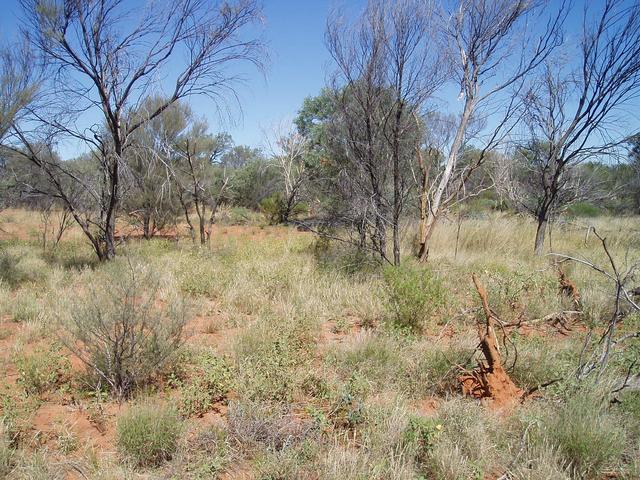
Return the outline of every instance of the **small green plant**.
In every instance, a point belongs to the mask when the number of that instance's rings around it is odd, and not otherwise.
[[[59,349],[54,346],[47,349],[39,349],[28,355],[19,355],[15,361],[18,372],[18,382],[24,389],[27,394],[34,395],[38,395],[46,392],[61,384],[69,374],[70,370],[70,365],[67,359],[61,356]]]
[[[436,437],[443,428],[436,420],[426,417],[410,416],[404,435],[404,440],[406,444],[411,445],[415,448],[415,453],[417,460],[423,463],[434,447]]]
[[[176,452],[178,439],[181,431],[181,423],[174,409],[148,404],[134,406],[119,418],[117,425],[117,443],[119,450],[123,457],[140,467],[157,466],[171,459]]]
[[[182,394],[179,406],[180,414],[186,417],[197,416],[201,416],[212,408],[215,402],[221,401],[225,399],[233,384],[233,376],[231,368],[227,361],[223,358],[218,357],[208,352],[200,357],[194,373],[194,380],[182,389]]]
[[[397,267],[386,267],[383,274],[386,286],[387,304],[393,325],[409,332],[416,333],[421,331],[425,322],[444,302],[444,292],[441,281],[429,270],[407,264]]]
[[[58,431],[56,441],[58,449],[61,453],[67,455],[75,451],[79,448],[79,442],[78,438],[74,432],[70,430],[68,425],[61,425]]]

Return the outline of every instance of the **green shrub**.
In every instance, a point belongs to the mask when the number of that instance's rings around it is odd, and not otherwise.
[[[424,323],[444,302],[444,291],[441,282],[430,270],[407,264],[397,267],[387,267],[384,271],[384,279],[386,284],[387,304],[393,325],[412,332],[418,332],[422,330]]]
[[[24,246],[12,246],[0,251],[0,279],[5,280],[10,286],[15,287],[26,282],[38,282],[45,279],[49,271],[49,267],[45,261],[40,257],[39,253],[35,248]]]
[[[173,409],[148,404],[135,406],[121,416],[117,424],[117,443],[120,453],[127,459],[136,465],[141,467],[156,466],[172,458],[176,451],[178,439],[181,432],[181,423],[176,413]]]
[[[270,224],[275,225],[293,219],[297,216],[307,212],[308,208],[306,204],[300,203],[296,203],[292,206],[288,207],[285,197],[280,193],[275,193],[260,202],[260,209],[268,220]]]
[[[62,356],[58,348],[52,347],[48,349],[39,349],[28,355],[19,355],[15,361],[18,372],[18,382],[24,389],[27,394],[39,395],[53,389],[57,386],[69,375],[70,369],[70,365],[67,359]]]
[[[127,396],[137,386],[148,382],[161,371],[164,365],[183,343],[183,329],[186,322],[187,309],[181,297],[175,294],[175,286],[168,276],[142,264],[128,262],[115,260],[95,272],[84,272],[78,279],[78,289],[81,293],[75,295],[68,310],[64,330],[65,343],[90,367],[98,383],[105,384],[118,396]]]
[[[587,217],[591,218],[596,217],[602,214],[602,210],[598,207],[588,202],[577,202],[569,207],[567,210],[567,215],[571,217]]]
[[[404,434],[404,441],[414,449],[416,458],[419,462],[423,462],[431,452],[434,446],[436,437],[443,428],[435,419],[424,417],[414,416],[410,416],[407,427]]]
[[[223,358],[218,357],[208,352],[199,358],[198,364],[194,372],[194,377],[193,381],[183,388],[179,408],[180,414],[186,417],[195,416],[201,416],[212,408],[215,402],[221,401],[225,399],[233,384],[233,376],[231,368],[227,361]]]

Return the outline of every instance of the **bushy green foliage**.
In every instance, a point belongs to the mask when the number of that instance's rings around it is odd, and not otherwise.
[[[39,253],[34,247],[24,246],[11,246],[4,249],[0,250],[0,278],[6,282],[11,286],[14,287],[26,282],[39,282],[45,279],[49,271],[49,267],[46,262],[42,259]]]
[[[384,271],[388,308],[393,326],[412,332],[418,332],[422,330],[424,324],[444,301],[444,292],[441,281],[429,270],[406,263],[398,267],[387,267]]]
[[[282,193],[277,192],[271,195],[260,202],[260,209],[266,217],[270,224],[274,225],[288,221],[293,219],[297,216],[307,212],[308,208],[306,204],[300,203],[295,203],[292,205],[288,205],[287,200]]]
[[[57,386],[69,375],[70,369],[70,364],[67,358],[63,356],[58,348],[53,347],[48,349],[38,349],[30,354],[19,354],[15,360],[18,371],[18,382],[24,389],[27,394],[38,395],[53,389]]]
[[[214,403],[224,400],[233,385],[233,375],[231,367],[225,358],[218,357],[210,352],[206,352],[199,357],[196,367],[193,372],[193,380],[183,387],[179,407],[180,414],[186,417],[195,416],[201,416],[205,413],[210,410]]]
[[[177,450],[177,443],[182,428],[181,423],[174,409],[148,404],[134,406],[120,417],[117,424],[117,445],[121,454],[137,466],[157,466],[165,461],[170,460]]]
[[[571,217],[582,217],[593,218],[598,216],[602,213],[601,209],[591,203],[587,202],[577,202],[569,207],[567,210],[567,215]]]
[[[413,447],[415,451],[416,458],[421,462],[425,461],[428,455],[432,451],[437,436],[443,428],[435,419],[426,417],[414,416],[409,417],[408,425],[405,431],[404,437],[404,441]]]

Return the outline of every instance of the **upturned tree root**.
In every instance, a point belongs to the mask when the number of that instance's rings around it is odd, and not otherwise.
[[[503,365],[494,326],[496,321],[488,303],[488,298],[486,290],[474,273],[472,278],[481,301],[485,317],[485,322],[478,325],[478,332],[480,340],[480,347],[486,360],[480,362],[475,369],[459,377],[462,387],[463,394],[478,398],[485,398],[493,400],[498,405],[508,404],[523,397],[524,391],[516,386],[507,373]]]

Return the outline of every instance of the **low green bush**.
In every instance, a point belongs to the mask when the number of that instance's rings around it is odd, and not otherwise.
[[[142,467],[158,466],[164,462],[170,460],[176,452],[178,441],[182,428],[181,422],[175,410],[157,405],[146,404],[134,406],[120,417],[117,423],[117,446],[122,456],[137,466]]]
[[[197,416],[201,416],[212,408],[215,402],[223,401],[226,397],[233,384],[233,373],[231,367],[225,359],[214,355],[209,351],[199,357],[198,362],[193,373],[193,380],[182,389],[179,410],[180,414],[186,417]]]
[[[275,225],[292,219],[308,211],[308,205],[301,203],[296,203],[291,206],[287,205],[287,202],[284,196],[280,193],[275,193],[260,202],[260,209],[268,220],[270,224]]]
[[[70,370],[70,364],[68,360],[62,356],[59,349],[55,347],[47,349],[38,349],[29,354],[19,354],[15,360],[18,372],[18,382],[24,389],[27,394],[34,395],[38,395],[51,390],[58,386],[68,377]]]
[[[383,273],[386,286],[387,306],[393,325],[407,331],[415,333],[420,332],[423,328],[425,323],[444,302],[444,291],[441,280],[434,275],[430,270],[409,264],[404,264],[400,266],[388,266]]]

